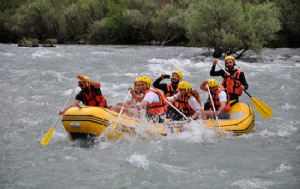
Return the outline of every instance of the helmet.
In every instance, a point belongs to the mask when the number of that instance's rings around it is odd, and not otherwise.
[[[137,79],[136,77],[134,83],[137,82],[139,82],[141,77],[137,77]]]
[[[179,89],[185,89],[187,94],[188,93],[191,91],[191,86],[189,82],[185,81],[181,81],[180,83],[179,81],[178,88]]]
[[[143,76],[139,78],[139,81],[146,82],[148,87],[149,89],[150,87],[152,84],[152,83],[151,79],[147,76]]]
[[[182,73],[180,71],[176,70],[172,72],[175,73],[179,76],[179,81],[181,81],[183,77]]]
[[[90,79],[88,76],[84,75],[82,76],[86,79]],[[84,80],[82,80],[78,78],[78,82],[82,82]],[[87,88],[89,85],[89,83],[87,81],[86,84]]]
[[[226,62],[227,60],[232,59],[234,63],[234,66],[236,61],[235,58],[232,56],[226,56],[224,61]]]
[[[210,79],[209,78],[208,85],[210,88],[215,87],[219,87],[218,81],[215,79]]]

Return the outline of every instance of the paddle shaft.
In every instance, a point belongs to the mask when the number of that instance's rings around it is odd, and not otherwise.
[[[116,120],[114,125],[112,129],[113,132],[116,127],[118,123],[118,121],[124,109],[124,105],[123,105]],[[125,104],[130,93],[130,90],[128,90],[128,92],[124,101]]]
[[[57,124],[60,117],[60,114],[57,118],[55,123],[46,134],[43,138],[40,143],[42,145],[46,145],[44,146],[48,145],[51,139],[54,129]],[[65,104],[63,108],[63,111],[66,107],[66,105],[67,105],[69,101],[77,86],[77,82],[76,85],[68,99]]]
[[[211,93],[210,92],[209,86],[207,84],[206,88],[207,87],[211,102],[212,102],[212,104],[214,112],[216,112],[216,111],[212,97]],[[218,116],[215,116],[216,119],[218,124],[219,129],[220,131],[220,126],[218,118]]]
[[[189,119],[187,117],[174,106],[173,105],[172,103],[167,100],[165,101],[174,109],[179,113],[186,119]]]
[[[62,110],[64,110],[69,102],[71,98],[71,97],[73,94],[78,85],[77,82],[72,92],[68,98],[68,99],[65,103]],[[54,125],[54,128],[56,126],[60,117],[60,115],[59,115]]]
[[[239,87],[241,87],[241,85],[227,72],[221,65],[217,63],[217,64],[230,78],[237,84],[238,84]],[[251,99],[252,97],[244,88],[243,90]]]

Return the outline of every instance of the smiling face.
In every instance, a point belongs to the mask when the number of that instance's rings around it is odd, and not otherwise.
[[[141,81],[139,83],[140,90],[143,92],[144,92],[149,89],[148,86],[147,82]]]
[[[181,96],[185,96],[186,94],[186,89],[179,89],[180,95]]]
[[[136,90],[140,92],[141,90],[141,82],[137,81],[139,82],[135,82],[134,85],[136,86],[134,86]]]

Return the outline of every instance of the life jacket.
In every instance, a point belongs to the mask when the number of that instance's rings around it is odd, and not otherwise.
[[[225,113],[231,110],[229,109],[231,108],[230,105],[229,95],[224,87],[220,87],[215,93],[215,94],[212,95],[212,97],[216,111],[218,111],[220,107],[221,104],[219,100],[219,94],[221,91],[225,91],[225,92],[227,96],[227,100],[225,109],[222,111]],[[213,107],[212,104],[211,100],[209,100],[210,106],[211,107]]]
[[[179,103],[180,107],[180,111],[187,116],[193,115],[195,112],[191,107],[188,102],[188,100],[192,95],[193,94],[189,93],[184,96],[179,96],[179,99],[177,100]]]
[[[164,96],[167,97],[171,97],[179,92],[179,90],[177,87],[174,91],[173,85],[172,87],[171,83],[167,83],[167,91]],[[176,101],[172,103],[177,109],[180,108],[179,103]],[[169,104],[168,105],[169,107]]]
[[[151,91],[156,93],[157,95],[158,93],[159,99],[161,101],[157,102],[147,103],[146,113],[150,115],[154,115],[165,114],[167,110],[167,106],[168,107],[164,97],[160,90],[156,89],[149,89],[144,92],[144,96],[149,92]]]
[[[240,81],[240,75],[242,72],[241,70],[237,70],[233,73],[232,77],[237,81],[237,83],[232,79],[228,76],[226,72],[225,73],[223,77],[222,86],[226,89],[229,94],[235,94],[239,96],[241,96],[243,92],[243,89],[240,88],[238,84],[242,85],[242,83]]]
[[[95,91],[91,88],[91,86],[88,87],[88,93],[87,91],[83,91],[83,104],[89,106],[97,106],[106,108],[107,107],[107,103],[105,98],[102,94],[100,95],[96,95]]]

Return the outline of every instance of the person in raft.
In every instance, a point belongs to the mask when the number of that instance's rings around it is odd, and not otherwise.
[[[201,106],[199,102],[191,92],[192,90],[190,83],[186,81],[180,81],[178,85],[179,93],[176,94],[171,97],[167,97],[166,99],[170,102],[178,102],[179,104],[179,110],[187,117],[189,122],[192,120],[198,119],[198,116],[201,120],[201,110],[202,112]]]
[[[151,120],[158,123],[163,123],[166,118],[167,107],[167,103],[164,96],[160,90],[158,89],[151,88],[152,83],[151,79],[147,76],[144,76],[140,77],[139,82],[140,88],[144,95],[142,102],[138,102],[136,105],[138,109],[145,108],[146,110],[146,117],[149,121]]]
[[[208,80],[204,80],[202,84],[200,84],[206,86],[208,85],[210,93],[212,97],[212,99],[211,100],[209,96],[209,100],[210,110],[206,110],[202,112],[202,117],[203,119],[214,118],[215,120],[216,116],[220,119],[230,119],[230,108],[231,110],[229,99],[229,95],[224,87],[219,87],[219,84],[217,80],[215,79],[210,79]],[[214,106],[216,111],[213,111],[213,108]]]
[[[243,92],[243,90],[248,90],[249,86],[247,82],[243,71],[238,69],[235,69],[236,63],[236,59],[232,56],[226,56],[224,62],[225,60],[225,65],[226,71],[237,81],[235,82],[229,75],[228,76],[224,70],[215,71],[215,68],[218,62],[217,58],[213,60],[213,64],[211,69],[210,72],[210,76],[222,76],[223,78],[222,85],[227,91],[229,93],[231,106],[232,106],[236,103],[239,102],[239,96],[241,96]]]
[[[84,105],[89,106],[97,106],[106,108],[107,107],[107,103],[106,99],[102,94],[101,90],[100,89],[101,85],[100,83],[89,78],[88,76],[84,75],[78,75],[78,85],[81,89],[81,91],[76,95],[75,100],[69,107],[59,112],[59,115],[63,115],[66,111],[67,110],[72,107],[76,107],[81,101]]]
[[[158,79],[156,79],[152,86],[163,91],[165,97],[169,97],[179,93],[178,87],[178,83],[182,80],[183,76],[181,72],[177,70],[173,71],[173,72],[171,76],[163,73],[161,75]],[[171,118],[173,120],[178,120],[182,119],[182,115],[179,114],[175,109],[170,106],[168,106],[167,114],[167,118]],[[170,78],[171,82],[172,83],[162,83],[160,82],[164,79],[167,79]],[[179,108],[179,104],[178,102],[174,102],[173,105],[175,107],[178,109]]]
[[[131,116],[138,115],[138,112],[136,108],[135,107],[137,102],[141,102],[143,98],[143,92],[142,94],[139,82],[140,77],[137,77],[134,82],[134,88],[130,87],[127,89],[129,90],[132,97],[131,99],[125,102],[120,102],[116,103],[116,106],[112,106],[108,109],[114,110],[112,111],[120,112],[123,106],[124,106],[123,113],[128,115]]]

